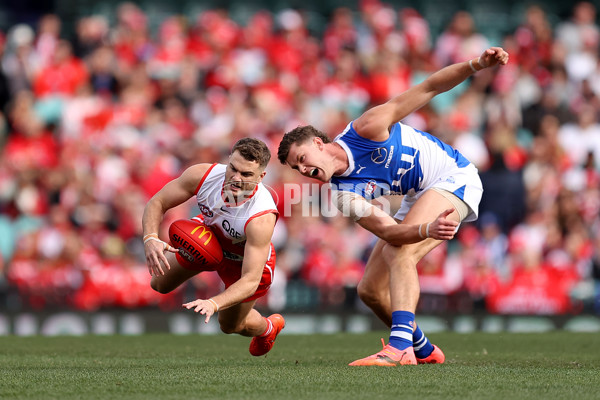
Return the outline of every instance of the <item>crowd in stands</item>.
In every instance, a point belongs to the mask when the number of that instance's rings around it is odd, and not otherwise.
[[[491,45],[503,46],[510,54],[510,65],[479,73],[406,119],[408,124],[434,134],[457,148],[479,168],[485,190],[478,223],[464,224],[455,239],[433,250],[419,265],[423,299],[438,299],[421,305],[423,312],[485,310],[498,313],[576,313],[593,309],[600,278],[600,32],[593,3],[575,3],[571,17],[551,22],[541,6],[529,5],[518,28],[503,37],[501,43],[490,43],[468,11],[457,11],[441,34],[433,38],[427,21],[413,8],[395,8],[377,0],[362,0],[359,9],[336,8],[328,17],[325,32],[312,33],[301,10],[257,11],[245,21],[233,21],[225,9],[207,10],[195,15],[165,17],[157,30],[151,30],[144,10],[131,2],[119,5],[112,19],[96,14],[77,19],[75,36],[66,40],[60,16],[44,15],[35,26],[16,24],[0,34],[0,293],[6,309],[68,307],[84,310],[118,307],[180,308],[182,298],[211,295],[221,290],[217,275],[205,273],[171,296],[152,292],[141,239],[141,216],[147,199],[191,164],[225,161],[235,140],[250,136],[264,140],[275,155],[283,132],[308,123],[334,135],[370,106],[388,100],[446,65],[474,58]],[[281,214],[273,240],[278,252],[276,282],[262,305],[275,309],[305,305],[314,308],[357,307],[354,292],[375,238],[344,216],[320,217],[319,186],[279,164],[273,156],[264,181],[276,195]],[[161,235],[165,239],[169,222],[197,214],[193,200],[168,213]],[[289,207],[290,192],[283,183],[301,186],[303,201]]]

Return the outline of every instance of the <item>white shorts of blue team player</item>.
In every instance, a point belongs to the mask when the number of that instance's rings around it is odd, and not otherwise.
[[[474,221],[478,218],[479,205],[482,197],[483,189],[482,183],[477,168],[472,164],[467,165],[469,166],[449,170],[418,193],[410,192],[404,196],[399,209],[393,217],[398,220],[403,220],[411,208],[424,193],[429,190],[434,190],[449,200],[457,211],[461,221],[467,222]]]

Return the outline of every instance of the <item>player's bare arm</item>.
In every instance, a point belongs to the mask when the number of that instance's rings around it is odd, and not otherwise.
[[[433,221],[417,225],[408,225],[399,223],[381,209],[373,207],[371,213],[367,216],[361,218],[357,221],[359,225],[368,230],[383,240],[395,246],[406,244],[419,242],[427,238],[432,238],[438,240],[448,240],[452,239],[458,226],[458,222],[445,218],[455,210],[453,209],[448,209],[443,212]]]
[[[177,250],[172,248],[158,238],[159,227],[166,211],[183,203],[191,198],[195,193],[197,186],[211,164],[197,164],[185,170],[182,175],[168,183],[149,200],[144,210],[142,221],[144,240],[144,246],[147,264],[150,275],[157,276],[164,275],[170,266],[164,253],[166,251],[177,252]]]
[[[260,282],[264,266],[265,266],[270,250],[270,244],[276,220],[275,214],[267,214],[250,220],[246,228],[247,239],[244,250],[244,257],[240,279],[229,287],[226,291],[214,297],[218,303],[220,308],[226,308],[238,303],[253,294],[256,290]]]
[[[275,214],[266,214],[250,221],[246,228],[247,239],[244,250],[244,257],[240,279],[227,288],[226,290],[208,300],[200,299],[184,304],[187,309],[194,308],[194,311],[198,312],[206,317],[204,322],[208,322],[213,314],[219,310],[228,308],[240,303],[240,302],[249,297],[257,290],[270,250],[270,244],[276,220]]]
[[[452,239],[458,226],[458,222],[445,218],[455,210],[452,208],[445,210],[433,221],[416,225],[400,224],[380,208],[366,201],[364,197],[354,193],[343,191],[335,191],[332,195],[332,199],[336,206],[340,210],[346,215],[350,216],[360,225],[388,243],[398,246],[404,244],[415,243],[428,238],[440,240],[448,240]]]
[[[424,81],[381,105],[371,108],[353,122],[353,126],[359,135],[368,139],[379,141],[385,141],[389,136],[389,127],[425,105],[434,97],[453,88],[481,69],[508,64],[509,54],[500,47],[491,47],[483,52],[480,57],[464,62],[453,64],[442,69],[431,75]]]

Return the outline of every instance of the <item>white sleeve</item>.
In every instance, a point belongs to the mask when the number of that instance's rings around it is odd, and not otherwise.
[[[371,208],[374,206],[363,197],[353,192],[338,190],[332,190],[331,194],[332,198],[332,201],[344,216],[351,216],[355,222],[362,218],[371,214]]]

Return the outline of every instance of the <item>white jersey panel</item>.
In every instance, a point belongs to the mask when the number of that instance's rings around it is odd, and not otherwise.
[[[243,258],[243,250],[246,239],[246,226],[253,218],[270,213],[279,214],[271,194],[263,184],[259,183],[253,195],[239,205],[226,204],[223,198],[223,187],[225,178],[226,164],[214,164],[209,170],[203,179],[196,195],[198,205],[202,214],[205,224],[211,227],[219,239],[227,258],[236,259],[236,255]]]
[[[449,191],[468,204],[472,211],[465,221],[477,219],[478,207],[483,189],[476,168],[459,152],[429,133],[420,131],[402,123],[396,123],[391,127],[389,139],[382,141],[374,141],[361,137],[354,129],[351,122],[345,130],[334,141],[342,146],[349,158],[349,168],[341,175],[332,177],[331,182],[335,189],[354,192],[368,199],[390,194],[402,194],[408,202],[414,202],[425,190],[435,187]]]

